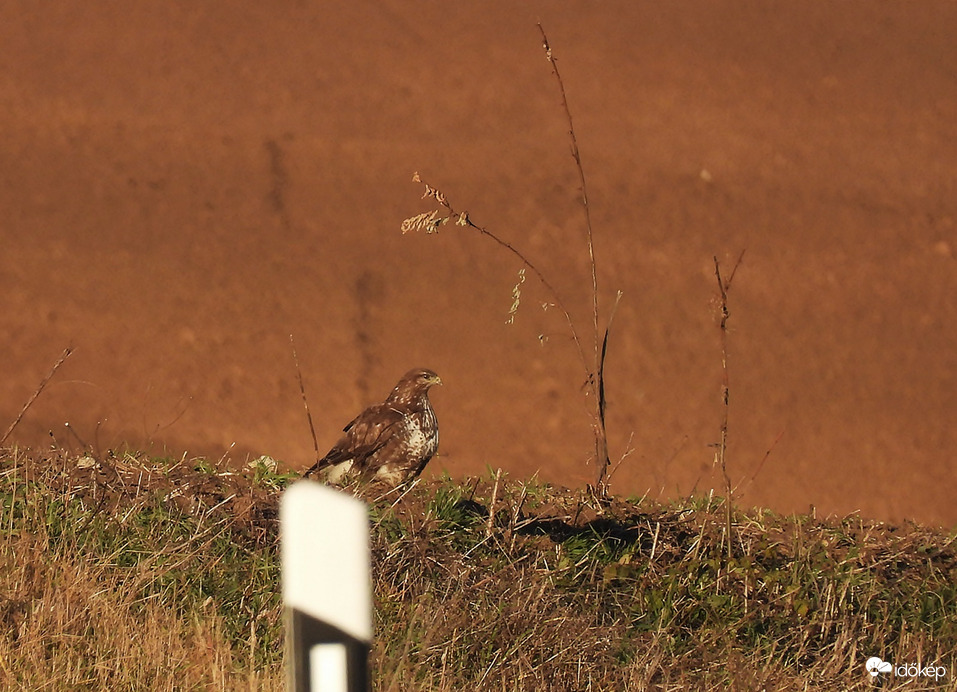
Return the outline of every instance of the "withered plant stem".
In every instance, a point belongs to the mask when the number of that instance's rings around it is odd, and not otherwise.
[[[730,476],[727,470],[726,455],[729,422],[730,394],[728,362],[727,323],[730,316],[730,311],[728,303],[728,294],[735,274],[743,259],[745,250],[742,250],[727,280],[723,280],[720,271],[720,265],[717,255],[713,257],[716,277],[719,289],[720,303],[720,333],[722,364],[722,408],[723,414],[720,429],[720,435],[716,455],[723,477],[725,485],[725,510],[727,549],[727,553],[730,559],[732,552],[732,497],[733,491]]]
[[[599,326],[599,301],[596,258],[594,250],[593,231],[588,200],[587,184],[571,113],[563,81],[546,33],[541,23],[537,23],[542,37],[546,58],[551,66],[560,92],[563,110],[567,120],[571,151],[579,177],[582,205],[584,213],[592,284],[592,305],[594,352],[593,367],[589,369],[590,384],[595,402],[596,488],[600,496],[604,497],[607,493],[606,476],[610,464],[605,423],[604,366],[611,318],[602,338]]]
[[[15,419],[0,438],[0,446],[2,446],[23,418],[25,414],[42,392],[59,368],[72,353],[72,348],[67,346],[48,374],[40,383],[38,387],[24,405]]]
[[[318,464],[320,457],[319,447],[311,413],[305,392],[304,383],[298,358],[294,343],[293,335],[290,333],[290,340],[297,373],[297,377],[302,398],[314,446],[316,464]]]
[[[562,102],[562,107],[568,123],[568,133],[571,145],[571,153],[576,165],[579,178],[580,190],[586,225],[586,236],[589,255],[592,284],[592,296],[595,366],[595,371],[599,370],[599,315],[597,269],[594,249],[593,234],[587,190],[587,186],[580,152],[564,85],[558,66],[543,26],[539,22],[538,27],[542,36],[544,50],[557,82]]]

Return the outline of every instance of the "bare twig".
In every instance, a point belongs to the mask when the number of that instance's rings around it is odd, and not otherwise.
[[[720,429],[720,437],[716,452],[716,459],[721,469],[725,484],[726,494],[725,504],[726,509],[727,552],[730,558],[732,550],[732,486],[730,476],[727,470],[726,457],[729,419],[730,397],[728,362],[727,324],[730,314],[728,303],[728,292],[735,274],[743,259],[744,251],[742,251],[735,264],[729,277],[726,281],[721,278],[720,266],[717,256],[713,257],[716,277],[719,289],[721,318],[719,324],[721,335],[722,367],[722,397],[723,417]]]
[[[166,424],[157,423],[154,427],[153,431],[148,435],[148,444],[152,445],[155,435],[159,432],[168,429],[179,421],[185,414],[189,408],[192,402],[192,395],[183,395],[177,403],[177,406],[181,406],[179,412]],[[144,411],[144,433],[146,428],[145,420],[146,416]]]
[[[741,490],[739,494],[744,492],[757,478],[777,444],[783,436],[785,432],[783,428],[773,441],[766,451],[764,455],[747,481]],[[739,492],[738,488],[735,488],[735,492]]]
[[[435,212],[407,219],[402,224],[402,233],[423,229],[427,232],[435,232],[443,225],[454,221],[456,225],[470,228],[487,237],[512,254],[534,273],[536,277],[551,296],[556,307],[561,311],[570,331],[584,369],[590,371],[581,341],[574,323],[558,291],[547,279],[540,269],[519,250],[486,228],[473,222],[467,211],[457,211],[446,195],[421,178],[417,171],[413,176],[413,182],[420,183],[426,187],[422,198],[431,198],[447,210],[448,214],[441,217]]]
[[[304,383],[298,358],[294,343],[293,335],[290,333],[290,340],[297,373],[297,377],[310,431],[314,445],[316,464],[314,468],[318,466],[320,455],[318,443],[313,421],[305,392]]]
[[[562,107],[567,119],[572,154],[579,177],[582,204],[585,220],[587,245],[588,249],[592,283],[592,305],[594,352],[594,363],[590,373],[594,377],[591,386],[595,401],[596,488],[601,498],[607,494],[606,475],[610,464],[605,423],[604,364],[611,321],[610,317],[599,347],[599,300],[596,259],[594,249],[593,231],[588,200],[586,179],[565,87],[554,55],[542,24],[538,23],[546,56],[557,82],[562,102]],[[619,290],[612,316],[621,298]]]
[[[623,293],[619,290],[603,335],[600,353],[597,364],[597,424],[599,428],[596,434],[596,445],[598,468],[596,477],[599,493],[603,498],[607,493],[607,488],[611,476],[606,476],[610,462],[606,429],[606,405],[604,379],[604,367],[610,330],[613,320]]]
[[[542,36],[543,44],[547,59],[551,66],[557,81],[562,101],[562,106],[568,122],[568,132],[571,143],[571,152],[578,171],[582,201],[586,224],[586,232],[590,263],[592,282],[593,323],[596,359],[598,354],[599,326],[598,286],[597,277],[597,269],[594,251],[593,232],[588,201],[586,181],[572,118],[563,82],[558,67],[557,61],[553,54],[546,34],[542,24],[538,23],[538,27]]]
[[[487,520],[486,535],[491,536],[494,526],[496,511],[496,506],[500,482],[502,474],[502,469],[498,468],[496,473],[491,500],[489,508],[489,515]]]
[[[67,347],[55,363],[48,374],[40,383],[38,387],[22,408],[15,419],[0,438],[0,447],[6,441],[20,422],[27,411],[32,405],[52,378],[56,372],[66,359],[72,354],[72,347]]]
[[[515,548],[516,534],[516,530],[523,508],[528,496],[528,483],[522,482],[522,493],[518,503],[514,506],[510,524],[508,529],[509,539],[509,552],[513,553]]]
[[[629,456],[634,453],[635,449],[631,446],[634,436],[634,432],[632,431],[625,446],[625,450],[619,458],[616,464],[612,467],[607,476],[607,482],[609,485],[615,473],[625,460]]]

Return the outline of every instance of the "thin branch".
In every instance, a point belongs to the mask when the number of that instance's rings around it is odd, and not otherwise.
[[[598,417],[597,424],[601,427],[596,437],[596,442],[598,453],[598,463],[597,482],[600,494],[605,495],[607,490],[606,486],[611,476],[606,477],[610,461],[607,443],[606,420],[606,405],[604,381],[604,367],[610,330],[613,320],[622,296],[622,292],[618,291],[602,340],[600,355],[597,366],[598,406]]]
[[[320,459],[320,455],[318,443],[313,421],[305,392],[304,383],[298,358],[294,343],[293,335],[290,333],[290,340],[296,368],[298,381],[303,402],[314,446],[316,463],[313,468],[317,467]]]
[[[722,397],[723,417],[720,429],[720,438],[716,452],[716,456],[725,482],[726,496],[725,502],[726,512],[727,554],[730,559],[732,552],[732,500],[733,490],[730,476],[727,470],[726,457],[729,421],[730,393],[728,363],[727,324],[730,314],[728,303],[728,292],[735,274],[743,259],[744,251],[743,249],[735,264],[729,277],[726,281],[722,279],[718,257],[713,257],[716,278],[719,287],[721,316],[719,325],[721,333],[722,374]]]
[[[742,263],[746,250],[746,248],[741,251],[732,269],[731,275],[730,275],[725,283],[724,288],[726,292],[730,290],[732,283],[738,269]]]
[[[546,57],[551,66],[556,79],[561,97],[562,105],[567,121],[572,154],[578,174],[586,228],[586,235],[592,283],[592,306],[594,350],[594,367],[589,371],[594,380],[590,383],[595,400],[595,435],[597,472],[596,473],[596,490],[603,498],[607,493],[605,479],[610,462],[605,424],[604,363],[609,332],[607,326],[601,339],[599,324],[599,301],[597,267],[594,249],[593,230],[588,199],[586,178],[565,88],[558,66],[542,23],[537,24],[541,34]]]
[[[407,219],[402,228],[403,232],[420,228],[425,228],[427,232],[435,232],[440,226],[453,221],[457,225],[473,229],[490,239],[511,253],[532,272],[551,296],[555,305],[561,311],[568,326],[586,374],[591,372],[575,325],[558,291],[547,279],[544,275],[521,251],[486,228],[473,222],[467,211],[458,212],[446,196],[421,178],[417,172],[413,176],[413,182],[424,184],[427,190],[422,197],[431,197],[449,212],[445,217],[426,215],[428,223],[424,225],[413,223],[417,217]]]
[[[27,411],[39,396],[59,368],[72,353],[72,348],[69,347],[65,349],[48,374],[40,383],[38,387],[22,408],[16,418],[9,426],[0,439],[0,447],[6,441],[20,422]]]
[[[760,461],[742,489],[740,491],[739,496],[754,482],[778,443],[785,433],[786,429],[782,429],[771,444]],[[735,488],[735,492],[738,492],[738,488]]]
[[[558,68],[557,61],[553,54],[546,34],[542,24],[538,23],[538,27],[541,32],[546,58],[551,65],[561,94],[562,104],[568,123],[568,132],[571,143],[571,152],[576,164],[576,168],[578,172],[583,206],[586,224],[586,232],[590,263],[592,283],[594,344],[596,363],[595,371],[598,371],[599,337],[599,316],[597,270],[593,239],[593,231],[588,200],[586,181],[570,109],[568,103],[565,88]]]
[[[490,537],[492,534],[494,526],[496,513],[496,506],[502,473],[500,466],[497,470],[491,500],[489,507],[489,515],[487,520],[486,535]]]

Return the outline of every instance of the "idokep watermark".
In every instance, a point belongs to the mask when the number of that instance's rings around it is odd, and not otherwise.
[[[921,666],[916,664],[904,664],[896,665],[876,657],[871,657],[866,662],[866,668],[871,677],[876,677],[882,674],[889,674],[899,677],[915,678],[920,677],[931,678],[936,681],[947,676],[946,666],[934,665]]]

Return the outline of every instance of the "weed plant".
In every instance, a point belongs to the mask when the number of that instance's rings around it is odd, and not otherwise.
[[[415,172],[412,180],[425,186],[423,197],[433,200],[440,208],[405,219],[401,225],[402,232],[419,231],[434,233],[447,224],[470,229],[491,240],[523,264],[512,292],[513,301],[508,313],[508,323],[512,322],[521,302],[521,287],[525,280],[525,269],[531,271],[547,291],[558,310],[562,313],[583,368],[585,379],[582,389],[588,398],[594,439],[595,481],[590,490],[601,500],[608,492],[610,462],[606,427],[605,364],[611,325],[622,294],[618,292],[603,331],[600,326],[601,316],[598,280],[598,267],[594,250],[594,234],[588,197],[586,178],[564,83],[544,28],[539,24],[545,55],[556,81],[567,125],[572,157],[578,174],[580,198],[584,215],[584,227],[591,282],[589,289],[591,299],[593,344],[589,355],[583,338],[562,297],[540,268],[522,251],[487,228],[474,222],[466,211],[458,211],[442,191],[426,182]]]

